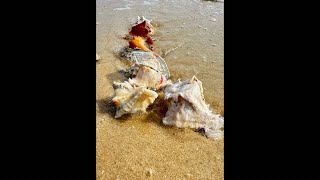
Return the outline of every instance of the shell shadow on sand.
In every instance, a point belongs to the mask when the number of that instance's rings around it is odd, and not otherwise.
[[[116,107],[112,102],[113,96],[111,96],[104,99],[101,99],[96,101],[98,105],[99,110],[98,111],[99,113],[104,114],[108,114],[112,117],[114,118],[116,113]],[[131,116],[130,114],[126,114],[124,115],[120,118],[114,120],[128,120],[132,117]]]
[[[101,99],[96,101],[98,105],[98,112],[104,114],[108,114],[113,117],[115,116],[116,108],[112,103],[112,99],[113,97],[111,96],[104,99]]]

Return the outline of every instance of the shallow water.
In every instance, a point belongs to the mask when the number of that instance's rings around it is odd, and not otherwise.
[[[102,179],[129,178],[144,178],[146,169],[153,168],[154,172],[149,178],[163,177],[164,173],[170,178],[186,178],[223,179],[223,141],[212,141],[190,130],[181,130],[161,126],[155,114],[133,115],[119,121],[114,119],[114,107],[110,105],[110,100],[113,96],[112,82],[128,80],[118,71],[128,67],[118,56],[119,51],[129,43],[121,38],[129,31],[131,24],[135,22],[137,16],[143,16],[150,20],[155,29],[154,40],[155,51],[165,59],[171,74],[172,81],[189,79],[194,75],[202,82],[206,103],[217,113],[224,115],[224,26],[223,3],[210,1],[192,0],[179,1],[175,0],[96,0],[96,19],[97,23],[96,48],[97,53],[101,56],[101,60],[96,63],[97,74],[96,79],[97,92],[96,96],[97,102],[97,177]],[[201,172],[189,172],[188,165],[182,165],[184,160],[195,166],[202,164],[200,169],[194,168]],[[176,156],[165,157],[158,153],[169,151]],[[147,146],[148,153],[141,156],[139,149]],[[174,147],[177,143],[184,147],[183,151],[179,152],[180,147]],[[123,146],[132,149],[123,154]],[[171,165],[161,165],[163,160],[169,161]],[[111,168],[113,163],[117,164],[118,169]],[[131,173],[121,168],[122,166],[129,168]],[[194,153],[195,149],[201,149],[201,153]],[[117,156],[123,161],[120,162],[113,156]],[[196,158],[203,157],[208,159],[200,160]],[[134,164],[141,161],[142,165]],[[179,173],[174,170],[178,167]],[[171,176],[171,172],[177,174]],[[163,141],[167,143],[158,144]],[[169,170],[164,167],[168,166]],[[157,148],[167,149],[162,150]]]

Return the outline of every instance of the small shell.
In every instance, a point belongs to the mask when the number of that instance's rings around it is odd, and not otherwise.
[[[100,60],[101,58],[96,52],[96,61]]]

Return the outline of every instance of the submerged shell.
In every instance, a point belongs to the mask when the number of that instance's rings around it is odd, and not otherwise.
[[[132,67],[133,71],[133,73],[136,73],[136,74],[135,78],[131,79],[128,80],[131,85],[140,86],[146,87],[146,88],[150,89],[157,90],[166,86],[172,84],[171,80],[167,80],[165,76],[162,73],[155,70],[149,67],[145,66],[141,66],[135,65],[136,66]],[[138,71],[136,72],[137,66],[139,67]]]
[[[166,79],[169,79],[170,77],[170,73],[166,63],[164,59],[160,58],[162,57],[160,56],[154,52],[147,52],[139,50],[132,50],[130,51],[123,51],[124,56],[133,64],[141,66],[146,66],[150,67],[155,70],[162,73],[164,76],[165,74]]]
[[[112,102],[116,105],[117,109],[116,113],[115,118],[118,118],[125,114],[131,114],[139,112],[146,112],[146,108],[151,104],[152,104],[157,97],[159,97],[157,93],[151,90],[149,90],[144,87],[134,87],[129,84],[130,83],[126,81],[123,83],[119,83],[113,82],[113,86],[115,90],[115,96],[112,100]]]
[[[224,118],[217,114],[213,114],[209,107],[205,102],[203,93],[202,82],[198,80],[195,76],[190,80],[186,80],[182,82],[180,80],[172,85],[165,88],[165,99],[169,101],[169,107],[165,117],[163,118],[162,122],[167,125],[173,125],[179,127],[187,127],[198,130],[203,129],[206,136],[213,138],[219,138],[223,136],[223,132],[220,130],[224,125]]]

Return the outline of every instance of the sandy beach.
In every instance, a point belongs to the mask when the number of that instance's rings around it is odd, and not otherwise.
[[[143,16],[150,20],[155,29],[154,40],[155,51],[165,59],[170,71],[172,81],[189,79],[194,75],[203,82],[205,102],[210,105],[211,110],[224,116],[224,16],[223,12],[224,6],[223,2],[201,1],[203,0],[170,1],[150,0],[146,1],[138,0],[97,0],[96,15],[96,51],[101,58],[96,64],[96,171],[97,180],[104,179],[213,179],[220,180],[224,179],[224,140],[217,140],[209,139],[190,129],[180,129],[162,125],[158,116],[152,113],[130,115],[120,119],[114,119],[115,108],[111,103],[114,93],[112,85],[113,81],[120,82],[128,80],[120,71],[129,67],[127,63],[120,58],[119,53],[122,48],[128,46],[128,42],[122,38],[129,30],[131,24],[135,22],[137,16]]]

